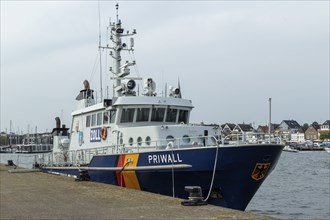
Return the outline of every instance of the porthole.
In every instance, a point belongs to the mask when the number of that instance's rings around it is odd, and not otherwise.
[[[182,140],[184,143],[190,143],[191,140],[189,136],[187,135],[183,135]]]
[[[149,147],[151,143],[151,139],[148,135],[145,140],[146,143]]]
[[[128,141],[130,146],[134,145],[133,144],[133,140],[134,141],[132,137],[130,137]]]
[[[173,142],[174,141],[174,137],[172,135],[168,135],[166,138],[167,142]]]
[[[138,145],[141,146],[142,144],[142,138],[140,137],[138,137],[137,140]]]

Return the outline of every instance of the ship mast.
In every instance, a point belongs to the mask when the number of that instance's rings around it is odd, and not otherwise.
[[[118,12],[119,6],[117,2],[116,7],[116,22],[110,23],[110,31],[111,29],[110,39],[113,43],[113,47],[106,46],[106,47],[99,46],[99,48],[106,49],[111,49],[110,54],[114,60],[114,66],[112,69],[110,66],[110,70],[114,75],[112,78],[114,83],[113,86],[114,91],[113,96],[118,97],[122,96],[125,91],[125,85],[123,85],[122,80],[129,78],[125,77],[130,74],[129,66],[135,65],[135,61],[131,62],[126,61],[122,66],[121,62],[122,58],[121,57],[121,51],[133,51],[133,38],[131,38],[131,44],[129,49],[126,44],[121,42],[123,37],[131,36],[136,34],[135,28],[132,33],[126,32],[128,33],[124,34],[124,30],[121,25],[121,20],[119,19]]]

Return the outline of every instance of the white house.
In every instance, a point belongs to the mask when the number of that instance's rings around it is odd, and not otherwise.
[[[302,133],[296,132],[298,133],[292,133],[291,136],[291,140],[289,141],[296,142],[305,142],[305,135],[306,134]]]

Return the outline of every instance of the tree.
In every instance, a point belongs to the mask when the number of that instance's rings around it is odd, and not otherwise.
[[[305,132],[309,127],[308,123],[304,123],[302,127],[303,131]]]
[[[321,133],[320,134],[320,140],[330,139],[330,132],[323,132]]]
[[[0,138],[0,146],[8,145],[8,139],[7,135],[5,136],[1,135]]]
[[[315,128],[319,128],[319,123],[315,121],[310,125],[313,126]]]
[[[318,124],[315,120],[312,124],[312,126],[314,126],[318,127],[319,126],[319,122]]]

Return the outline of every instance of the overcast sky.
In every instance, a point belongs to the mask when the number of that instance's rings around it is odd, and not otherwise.
[[[268,124],[268,98],[272,97],[272,122],[277,123],[287,119],[297,120],[299,124],[317,122],[321,123],[330,118],[329,107],[329,1],[173,1],[125,1],[120,3],[119,13],[125,30],[137,29],[135,40],[135,56],[139,77],[153,77],[157,83],[157,93],[161,94],[164,89],[165,83],[176,86],[179,77],[184,98],[191,99],[195,107],[191,115],[191,122],[218,123],[251,123],[255,126]],[[55,125],[55,117],[59,115],[67,126],[71,126],[71,113],[76,107],[75,97],[82,88],[84,79],[90,80],[92,88],[100,94],[99,66],[94,67],[98,52],[99,24],[98,1],[1,1],[1,131],[9,131],[11,119],[13,127],[11,131],[27,132],[28,126],[34,132],[36,126],[39,132],[50,131]],[[102,45],[107,43],[106,27],[110,18],[115,21],[115,1],[100,1]],[[106,69],[113,63],[110,59],[106,62],[104,55],[103,62],[103,90],[106,91],[106,83],[111,89],[110,74]],[[131,67],[131,75],[136,75],[136,69]]]

